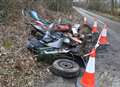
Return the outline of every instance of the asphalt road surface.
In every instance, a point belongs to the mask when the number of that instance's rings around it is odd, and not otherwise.
[[[104,23],[107,23],[109,27],[108,34],[110,44],[111,45],[104,48],[99,48],[98,51],[96,61],[96,81],[97,79],[96,87],[120,87],[120,33],[119,35],[120,31],[120,23],[115,21],[113,21],[109,19],[93,13],[85,10],[81,8],[74,7],[82,16],[86,16],[88,19],[88,21],[90,24],[93,23],[92,19],[93,21],[94,17],[96,17],[98,22],[98,25],[103,28],[104,27]]]
[[[103,28],[105,22],[106,23],[109,25],[108,35],[109,37],[110,46],[104,47],[104,48],[102,47],[98,48],[97,56],[96,61],[96,87],[120,87],[120,33],[119,35],[120,31],[120,23],[113,21],[109,19],[93,13],[85,10],[81,8],[75,7],[74,8],[75,10],[79,12],[81,16],[86,16],[88,20],[88,22],[91,26],[93,24],[94,16],[96,16],[99,26]],[[51,81],[47,83],[46,82],[44,87],[75,87],[75,79],[73,80],[67,80],[60,77],[53,76],[52,79],[53,77],[52,81]]]

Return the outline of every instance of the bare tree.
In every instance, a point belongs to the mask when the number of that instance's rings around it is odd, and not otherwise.
[[[51,10],[57,11],[61,11],[65,12],[70,10],[72,7],[72,0],[44,0],[45,4],[46,2],[45,6],[46,6]]]
[[[85,3],[86,3],[86,7],[89,9],[103,12],[108,13],[114,15],[119,15],[120,13],[120,0],[86,0]]]

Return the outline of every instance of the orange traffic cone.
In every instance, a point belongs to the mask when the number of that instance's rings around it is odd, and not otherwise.
[[[107,25],[105,25],[100,35],[98,42],[100,45],[104,45],[108,44],[108,43],[107,30],[108,30],[107,27]]]
[[[87,17],[84,17],[84,25],[87,25]]]
[[[86,67],[86,69],[83,75],[83,76],[80,81],[81,85],[85,87],[95,87],[95,73],[94,75],[95,71],[95,61],[96,53],[96,49],[95,48],[91,50],[93,51],[90,52],[90,57],[88,63]]]
[[[92,32],[93,33],[97,33],[98,32],[97,25],[97,21],[95,21],[93,25]]]

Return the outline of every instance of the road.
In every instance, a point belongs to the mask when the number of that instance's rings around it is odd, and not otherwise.
[[[97,52],[96,65],[96,87],[120,87],[120,37],[119,39],[120,35],[120,23],[119,23],[115,21],[113,21],[109,19],[93,13],[85,10],[81,8],[75,7],[74,8],[75,10],[79,12],[81,16],[86,16],[88,20],[88,23],[91,27],[93,24],[94,17],[96,17],[98,22],[98,25],[102,28],[104,27],[104,23],[107,23],[109,26],[108,34],[110,45],[111,46],[103,47],[105,48],[100,47]],[[75,80],[67,80],[60,77],[53,76],[52,79],[53,77],[52,81],[49,82],[45,84],[45,87],[75,87]]]
[[[93,22],[94,17],[96,17],[98,22],[98,25],[103,28],[105,22],[106,23],[107,23],[109,27],[108,34],[110,44],[111,45],[105,48],[99,48],[98,51],[96,61],[96,81],[97,79],[96,87],[119,87],[120,85],[120,73],[119,75],[120,71],[120,37],[119,39],[120,35],[120,23],[115,21],[113,21],[109,19],[93,13],[85,10],[81,8],[75,7],[73,8],[81,14],[79,15],[86,16],[88,20],[89,25],[90,23],[90,26]]]

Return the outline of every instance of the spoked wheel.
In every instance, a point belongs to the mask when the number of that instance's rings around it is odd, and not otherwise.
[[[50,71],[59,76],[61,76],[65,78],[73,78],[79,76],[80,70],[80,69],[79,65],[75,62],[71,60],[65,59],[59,59],[55,61],[54,62],[50,70],[52,70]]]

